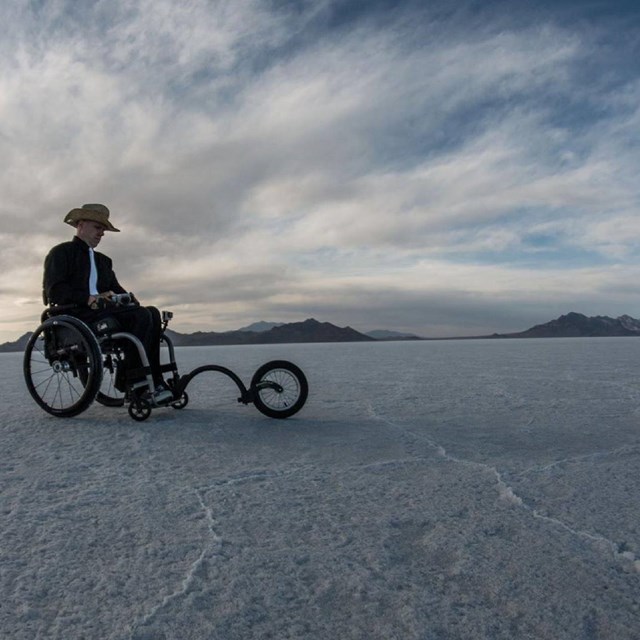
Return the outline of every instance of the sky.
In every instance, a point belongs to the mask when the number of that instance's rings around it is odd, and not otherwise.
[[[176,331],[236,329],[259,320],[291,322],[312,318],[361,330],[390,329],[431,337],[478,335],[522,330],[573,310],[590,315],[640,315],[640,4],[634,1],[569,1],[267,0],[4,0],[0,5],[0,268],[0,341],[12,340],[39,324],[43,261],[50,247],[72,238],[74,230],[61,222],[68,211],[91,201],[106,204],[120,233],[107,234],[98,248],[112,258],[119,281],[145,303],[173,311]]]

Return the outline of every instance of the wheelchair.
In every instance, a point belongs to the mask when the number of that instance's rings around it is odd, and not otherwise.
[[[304,406],[308,395],[308,382],[302,370],[293,363],[283,360],[270,361],[259,367],[253,375],[248,388],[231,369],[213,364],[203,365],[184,375],[178,373],[174,345],[165,331],[173,313],[162,311],[161,343],[168,348],[169,362],[161,365],[161,371],[173,398],[157,406],[153,399],[154,384],[145,350],[139,339],[132,334],[120,330],[115,316],[109,316],[90,325],[70,314],[74,307],[70,305],[50,305],[42,314],[41,323],[29,339],[24,353],[23,368],[26,385],[33,399],[45,411],[57,417],[73,417],[83,412],[95,401],[107,407],[122,407],[127,403],[129,416],[136,421],[146,420],[155,408],[167,406],[176,409],[184,409],[190,401],[186,389],[191,380],[202,373],[211,371],[222,373],[234,381],[240,392],[238,403],[254,404],[259,411],[268,417],[282,419],[292,416]],[[129,371],[126,362],[127,341],[136,348],[143,366],[137,371]],[[132,299],[122,294],[114,297],[113,306],[128,306]]]

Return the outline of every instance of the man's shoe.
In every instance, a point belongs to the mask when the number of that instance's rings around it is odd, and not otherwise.
[[[166,404],[174,399],[173,393],[168,389],[162,385],[157,385],[155,389],[151,395],[151,400],[154,405]]]

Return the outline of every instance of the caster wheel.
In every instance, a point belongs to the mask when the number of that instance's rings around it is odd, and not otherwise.
[[[131,418],[137,421],[143,421],[147,419],[151,414],[151,407],[149,403],[145,400],[138,400],[131,402],[128,408],[128,412]]]

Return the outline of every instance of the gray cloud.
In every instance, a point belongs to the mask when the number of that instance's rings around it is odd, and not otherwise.
[[[88,201],[106,201],[123,233],[110,235],[100,247],[115,259],[120,279],[147,301],[176,307],[177,327],[226,329],[263,317],[286,320],[313,315],[358,326],[400,328],[424,334],[513,330],[571,303],[589,309],[635,309],[611,286],[617,273],[637,271],[637,177],[640,82],[636,68],[614,63],[606,75],[587,72],[624,59],[634,46],[618,15],[573,19],[558,10],[511,20],[496,3],[480,14],[435,4],[429,11],[420,3],[376,3],[349,13],[342,2],[284,3],[249,0],[234,2],[60,2],[7,3],[1,7],[0,120],[2,250],[0,283],[9,331],[24,327],[25,303],[37,315],[42,260],[48,248],[73,232],[60,222],[67,210]],[[615,28],[617,47],[607,40]]]

